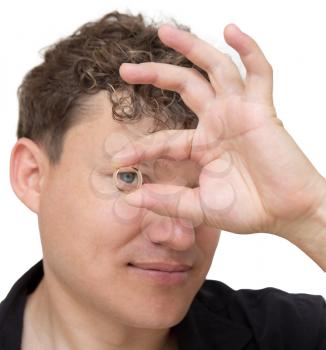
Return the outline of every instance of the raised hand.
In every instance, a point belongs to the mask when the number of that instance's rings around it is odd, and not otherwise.
[[[149,62],[138,64],[123,64],[120,69],[121,77],[130,84],[151,84],[157,87],[178,92],[186,104],[197,114],[199,121],[197,128],[188,130],[162,130],[145,137],[147,141],[141,139],[132,145],[127,146],[113,158],[113,163],[116,167],[138,163],[143,160],[164,157],[170,157],[177,160],[192,159],[201,165],[198,188],[190,188],[159,184],[145,184],[138,190],[124,197],[129,204],[149,209],[160,214],[190,219],[195,223],[203,223],[217,228],[236,233],[268,232],[282,235],[288,226],[312,214],[325,194],[325,180],[317,171],[285,129],[283,124],[277,117],[273,102],[273,85],[272,68],[254,39],[242,32],[234,25],[225,26],[224,36],[227,43],[238,52],[246,69],[246,76],[243,80],[238,69],[230,57],[192,34],[167,25],[160,26],[159,37],[167,45],[183,54],[190,60],[207,72],[210,82],[193,69],[165,64]],[[159,196],[171,192],[173,196]],[[151,143],[151,138],[156,141]]]

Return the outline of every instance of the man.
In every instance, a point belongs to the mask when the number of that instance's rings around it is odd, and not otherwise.
[[[274,288],[235,291],[221,282],[206,279],[222,229],[240,234],[266,232],[286,238],[305,252],[326,271],[326,181],[302,153],[277,117],[272,100],[272,70],[256,42],[233,25],[227,25],[224,34],[227,43],[239,53],[247,71],[245,82],[230,58],[180,27],[145,25],[142,17],[113,12],[94,22],[85,24],[72,35],[49,48],[42,64],[28,73],[19,89],[20,112],[16,143],[11,154],[11,184],[19,199],[38,216],[44,258],[19,279],[0,306],[0,349],[97,349],[151,349],[326,349],[326,305],[323,297],[304,294],[290,294]],[[142,173],[142,186],[132,188]],[[128,191],[118,185],[125,184]]]

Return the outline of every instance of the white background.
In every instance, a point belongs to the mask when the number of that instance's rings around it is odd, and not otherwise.
[[[325,46],[326,22],[324,18],[323,1],[251,1],[247,0],[193,1],[121,1],[28,1],[11,0],[0,4],[0,32],[1,38],[0,61],[1,72],[0,91],[1,104],[0,127],[0,271],[0,301],[4,298],[15,281],[42,257],[37,221],[37,216],[19,201],[12,190],[9,179],[9,165],[10,153],[15,141],[16,126],[18,117],[17,88],[26,72],[41,62],[40,49],[70,34],[85,22],[97,19],[106,13],[116,9],[122,11],[129,9],[135,14],[140,12],[159,20],[172,16],[182,23],[189,25],[194,32],[220,49],[231,54],[235,61],[239,64],[238,54],[224,42],[223,29],[229,23],[234,22],[244,31],[253,36],[274,68],[274,99],[279,118],[300,147],[322,175],[326,174],[325,140],[326,110],[325,96],[326,66],[326,51]],[[257,289],[271,286],[295,293],[321,294],[326,297],[325,273],[307,256],[295,246],[283,239],[267,234],[240,235],[223,232],[208,278],[220,280],[236,289],[244,288]]]

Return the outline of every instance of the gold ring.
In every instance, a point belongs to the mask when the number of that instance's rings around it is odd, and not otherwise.
[[[128,192],[126,193],[131,192],[137,190],[142,184],[143,183],[143,179],[141,171],[137,168],[133,166],[129,166],[127,167],[123,167],[115,169],[113,175],[113,181],[115,185],[119,191]],[[135,188],[128,188],[128,186],[129,185],[125,184],[126,189],[120,188],[123,187],[119,185],[118,174],[121,171],[128,172],[132,172],[133,169],[137,174],[137,184]]]

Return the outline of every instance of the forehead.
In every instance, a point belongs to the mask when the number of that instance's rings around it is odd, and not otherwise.
[[[82,99],[75,110],[73,116],[77,122],[66,134],[65,139],[65,147],[68,152],[70,150],[75,151],[83,149],[83,152],[90,152],[93,157],[104,156],[108,156],[107,152],[114,153],[124,145],[129,142],[137,139],[148,134],[154,127],[154,118],[144,116],[138,120],[130,121],[119,121],[114,119],[112,115],[112,105],[106,91],[100,91],[99,93]]]
[[[148,116],[144,116],[138,120],[124,122],[113,119],[112,112],[112,105],[106,91],[102,91],[86,99],[83,102],[78,112],[82,121],[81,123],[69,130],[66,141],[70,150],[82,152],[86,158],[86,156],[94,160],[108,160],[126,144],[132,143],[138,139],[148,142],[146,146],[150,148],[152,145],[147,141],[143,137],[152,133],[156,125],[154,117]],[[165,159],[155,160],[155,165],[162,167],[166,166],[173,161]],[[154,160],[143,162],[145,165],[154,162]],[[182,161],[182,164],[194,163],[191,161]]]
[[[98,128],[107,131],[123,131],[126,133],[134,134],[135,137],[143,135],[149,132],[154,126],[154,117],[145,115],[135,120],[117,120],[112,117],[112,104],[107,91],[102,90],[94,95],[83,97],[78,104],[75,117],[81,121]]]

